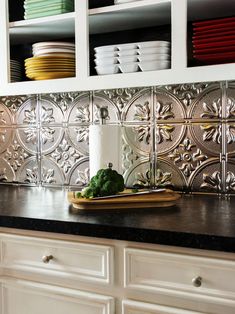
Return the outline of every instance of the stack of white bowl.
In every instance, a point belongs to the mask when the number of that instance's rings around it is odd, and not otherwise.
[[[97,47],[95,49],[95,57],[94,61],[96,65],[95,69],[98,75],[122,73],[127,73],[141,71],[150,71],[166,69],[170,68],[171,63],[170,60],[171,56],[170,51],[170,41],[147,41],[149,42],[127,43],[129,44],[112,45]]]
[[[16,60],[11,59],[10,62],[11,79],[11,82],[18,82],[22,80],[22,67],[20,62]]]
[[[149,41],[147,42],[142,42],[138,43],[138,55],[139,67],[141,71],[149,71],[166,69],[170,68],[171,64],[171,51],[170,42],[168,41]]]

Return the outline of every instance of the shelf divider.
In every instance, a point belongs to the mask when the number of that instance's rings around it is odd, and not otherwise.
[[[1,4],[1,10],[2,12],[0,21],[0,25],[1,33],[0,31],[1,52],[1,58],[0,62],[1,66],[0,85],[3,89],[10,81],[11,72],[10,69],[10,48],[9,39],[8,20],[9,16],[8,12],[8,0],[4,0]]]
[[[76,55],[76,75],[85,79],[89,76],[89,33],[88,10],[88,1],[75,1],[75,10],[76,14],[75,19],[75,33]],[[83,14],[86,12],[88,14]]]
[[[172,5],[171,10],[171,22],[172,32],[171,49],[172,47],[171,56],[171,65],[172,69],[177,70],[181,70],[187,68],[187,0],[182,0],[178,1],[172,0],[171,5]]]

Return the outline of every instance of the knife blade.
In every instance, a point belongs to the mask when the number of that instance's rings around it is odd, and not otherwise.
[[[167,189],[161,188],[163,189],[153,189],[137,192],[127,193],[112,195],[107,196],[97,197],[92,198],[92,200],[106,199],[113,198],[117,198],[121,197],[132,196],[148,194],[156,193],[165,191]]]

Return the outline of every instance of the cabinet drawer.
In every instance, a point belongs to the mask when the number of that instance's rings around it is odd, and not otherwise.
[[[206,295],[209,296],[217,296],[221,298],[226,298],[235,299],[235,270],[235,261],[226,260],[188,255],[171,253],[159,252],[147,250],[127,248],[125,251],[125,287],[132,288],[161,293],[165,293],[180,296],[191,295],[191,297],[202,298]]]
[[[114,298],[108,296],[76,290],[63,288],[61,287],[46,285],[28,281],[3,279],[0,283],[1,301],[2,314],[27,314],[25,313],[36,314],[48,313],[55,314],[63,314],[67,313],[72,314],[84,313],[89,314],[114,314]]]
[[[109,246],[65,241],[55,240],[41,239],[29,237],[11,236],[2,236],[2,261],[1,261],[4,272],[7,275],[16,275],[20,272],[43,275],[44,273],[49,278],[50,276],[67,280],[76,280],[109,284],[112,282],[113,272],[113,248]]]
[[[129,300],[124,300],[122,303],[122,314],[203,314],[202,312],[198,312],[185,310],[166,306],[159,305],[148,303],[135,301]]]

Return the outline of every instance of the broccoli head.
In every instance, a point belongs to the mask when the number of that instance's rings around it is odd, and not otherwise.
[[[92,177],[88,186],[82,190],[81,196],[85,198],[89,198],[105,196],[117,194],[119,192],[123,191],[125,187],[124,182],[123,176],[121,175],[116,171],[111,169],[112,168],[109,168],[105,169],[100,169],[95,176]]]

